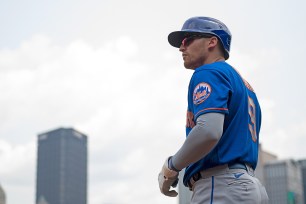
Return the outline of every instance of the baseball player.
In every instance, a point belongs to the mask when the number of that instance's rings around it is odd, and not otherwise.
[[[185,69],[194,70],[188,89],[188,105],[186,123],[186,139],[183,145],[174,155],[167,158],[158,177],[160,190],[165,196],[175,197],[178,193],[170,187],[176,187],[179,171],[186,167],[183,182],[193,193],[191,204],[235,204],[239,203],[248,204],[268,204],[268,198],[265,188],[253,174],[257,164],[258,156],[259,133],[261,124],[261,110],[255,92],[247,81],[231,66],[226,61],[229,57],[231,38],[231,33],[225,24],[218,20],[208,17],[194,17],[187,20],[180,31],[169,33],[168,40],[171,45],[178,48],[182,55]]]

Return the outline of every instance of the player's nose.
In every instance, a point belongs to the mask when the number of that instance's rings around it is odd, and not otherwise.
[[[181,52],[185,51],[186,48],[182,43],[179,48],[179,52],[180,50]]]

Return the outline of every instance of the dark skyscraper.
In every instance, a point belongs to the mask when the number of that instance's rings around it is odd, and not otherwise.
[[[60,128],[55,130],[54,130],[38,135],[38,149],[37,166],[36,189],[36,204],[44,203],[51,204],[87,204],[87,136],[71,128]]]

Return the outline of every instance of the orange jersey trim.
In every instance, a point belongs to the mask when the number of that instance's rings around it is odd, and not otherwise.
[[[248,89],[253,92],[255,93],[254,89],[252,87],[247,80],[244,79],[238,70],[233,67],[232,67],[238,74],[241,78],[247,88]]]

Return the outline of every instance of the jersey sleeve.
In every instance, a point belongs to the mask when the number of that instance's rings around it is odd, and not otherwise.
[[[206,71],[195,72],[192,78],[189,88],[189,101],[188,105],[189,110],[193,113],[194,117],[194,121],[202,114],[213,112],[228,114],[228,108],[227,104],[232,90],[230,83],[225,74],[219,71],[213,70],[204,70]]]

